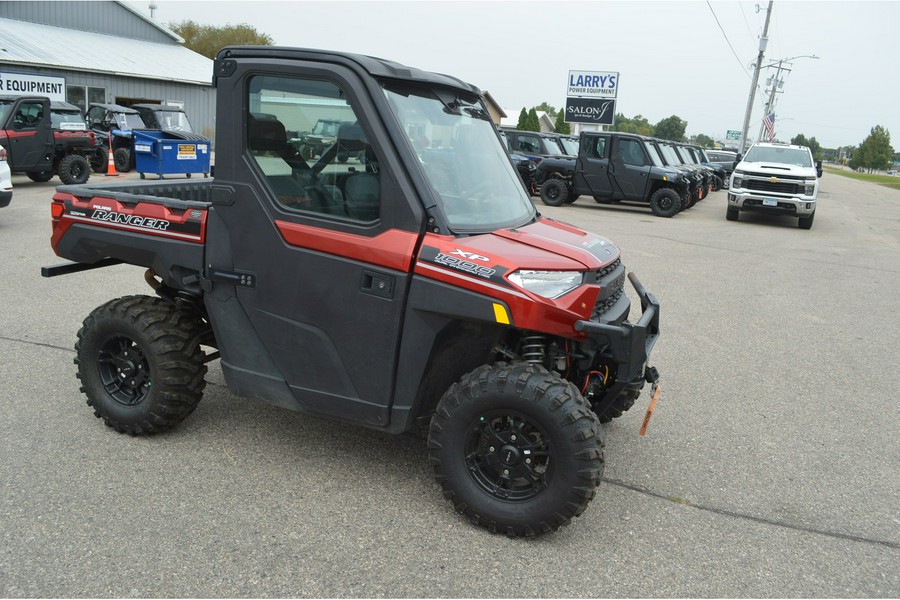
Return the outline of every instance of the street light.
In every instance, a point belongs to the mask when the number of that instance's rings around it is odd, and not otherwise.
[[[774,109],[774,103],[775,95],[780,83],[779,77],[782,70],[790,71],[791,69],[781,66],[785,63],[789,63],[794,60],[802,58],[819,59],[817,55],[801,55],[783,59],[777,60],[777,72],[773,79],[769,98],[765,106],[764,115],[764,119],[760,126],[759,133],[757,137],[757,142],[761,141],[765,121],[765,117],[772,113]],[[761,68],[770,68],[776,66],[776,61],[773,61],[769,64]]]

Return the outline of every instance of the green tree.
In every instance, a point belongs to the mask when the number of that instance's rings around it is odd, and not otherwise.
[[[655,136],[662,139],[677,141],[683,141],[685,132],[687,126],[687,122],[674,115],[661,120],[654,128]]]
[[[550,105],[549,103],[545,101],[535,107],[536,111],[543,111],[548,113],[552,117],[557,117],[557,109]]]
[[[624,114],[618,113],[615,115],[614,124],[609,130],[649,136],[654,136],[654,128],[645,117],[639,114],[629,120]]]
[[[191,20],[186,20],[178,23],[169,23],[168,27],[185,40],[184,46],[198,53],[211,59],[215,58],[221,48],[228,45],[273,45],[273,39],[267,34],[258,33],[252,26],[245,24],[233,25],[229,24],[221,27],[199,24]]]
[[[516,127],[517,130],[527,130],[528,117],[528,113],[525,107],[523,107],[520,113]]]
[[[870,130],[870,134],[860,145],[853,157],[855,161],[859,155],[858,166],[869,169],[887,169],[892,163],[892,158],[894,154],[894,150],[890,142],[890,132],[880,125],[876,125]]]
[[[539,117],[538,117],[536,109],[533,107],[528,111],[528,115],[526,123],[527,125],[525,130],[530,131],[538,132],[541,130]]]
[[[821,146],[814,137],[809,138],[807,139],[803,134],[799,134],[790,140],[790,144],[805,146],[810,149],[816,161],[817,160],[822,160],[822,150]]]
[[[564,113],[565,112],[561,111],[557,114],[555,124],[555,132],[562,134],[571,134],[571,128],[569,123],[565,122],[564,117]]]
[[[704,148],[713,148],[714,144],[714,140],[710,137],[704,134],[697,134],[694,139],[694,142],[698,145]]]

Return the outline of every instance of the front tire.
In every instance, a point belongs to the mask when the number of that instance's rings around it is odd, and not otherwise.
[[[435,478],[457,510],[479,526],[514,537],[538,535],[554,531],[582,513],[594,496],[604,468],[603,435],[598,419],[574,386],[533,364],[499,364],[481,367],[465,375],[444,394],[431,421],[428,447]]]
[[[50,180],[54,175],[52,171],[33,171],[31,172],[27,172],[26,174],[29,179],[35,182],[46,182]]]
[[[545,205],[556,207],[560,206],[565,203],[569,195],[569,191],[565,182],[559,179],[554,178],[547,181],[542,184],[540,190],[540,195],[542,200]]]
[[[739,209],[734,207],[729,206],[726,210],[726,220],[731,221],[739,221]]]
[[[116,148],[113,153],[115,168],[117,172],[126,173],[132,170],[132,152],[127,148]]]
[[[814,220],[815,212],[813,212],[807,217],[799,217],[798,224],[799,228],[807,230],[811,229]]]
[[[669,218],[681,211],[681,198],[675,190],[670,188],[660,188],[653,193],[650,199],[650,208],[654,215],[661,217]]]
[[[85,183],[88,179],[90,175],[91,169],[89,162],[83,156],[75,154],[70,154],[60,159],[58,167],[58,174],[62,183],[68,185]]]
[[[179,309],[162,299],[145,296],[130,296],[113,300],[95,309],[85,320],[77,335],[75,365],[88,405],[93,407],[95,416],[117,431],[134,435],[149,435],[167,430],[178,424],[194,410],[202,397],[206,368],[200,342],[204,326],[197,317]]]

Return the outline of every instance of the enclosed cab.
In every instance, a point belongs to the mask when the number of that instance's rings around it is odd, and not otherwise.
[[[798,226],[803,229],[811,229],[814,219],[819,187],[819,179],[822,175],[821,161],[815,162],[809,147],[774,143],[757,143],[750,148],[744,156],[739,155],[731,179],[726,216],[729,221],[737,221],[742,211],[798,217]]]
[[[143,128],[173,132],[193,133],[194,131],[188,118],[184,110],[176,106],[160,104],[135,104],[130,107],[137,111],[145,127]]]

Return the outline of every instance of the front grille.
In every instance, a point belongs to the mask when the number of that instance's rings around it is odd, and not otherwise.
[[[617,260],[596,272],[595,283],[601,287],[601,290],[591,315],[591,320],[599,320],[606,313],[615,306],[624,293],[625,269],[619,258]]]
[[[767,192],[771,192],[789,194],[798,194],[803,192],[804,185],[794,182],[781,180],[774,182],[768,180],[754,179],[747,179],[744,187],[751,190]]]

